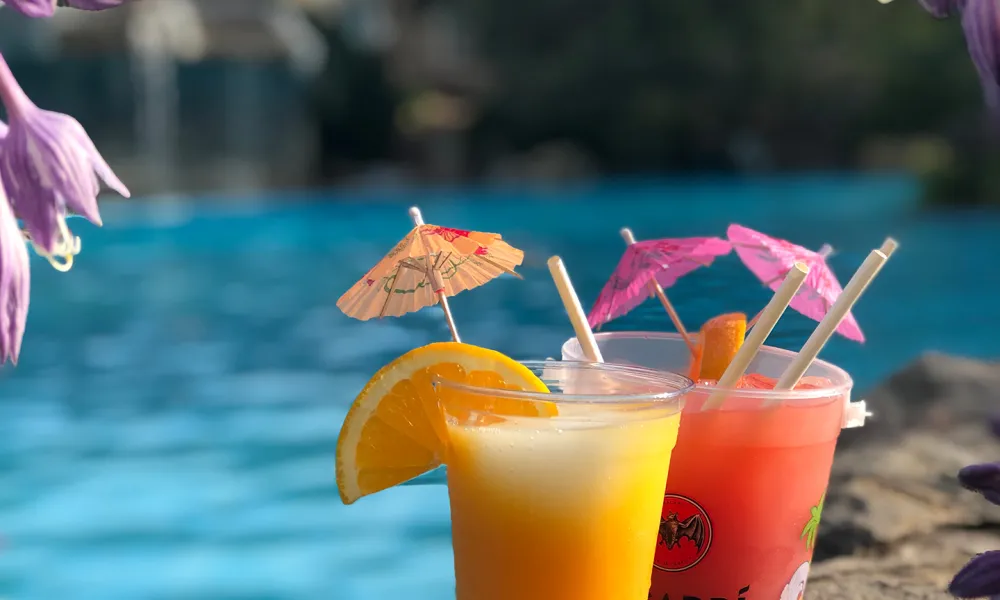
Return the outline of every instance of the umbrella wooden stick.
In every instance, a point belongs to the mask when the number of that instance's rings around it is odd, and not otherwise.
[[[678,331],[687,345],[690,352],[694,354],[696,350],[695,345],[672,304],[667,297],[662,287],[654,278],[649,283],[650,290],[659,300]],[[630,246],[636,243],[636,239],[630,228],[626,227],[620,230],[620,234],[628,246]]]
[[[428,247],[424,239],[422,231],[417,231],[427,253],[426,262],[427,276],[438,299],[445,316],[452,338],[456,342],[461,342],[445,291],[445,287],[440,274],[436,266],[432,264]],[[409,209],[409,214],[415,226],[419,227],[425,224],[420,209],[414,206]]]

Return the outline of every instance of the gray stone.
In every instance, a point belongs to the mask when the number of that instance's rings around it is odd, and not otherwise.
[[[874,416],[863,429],[844,431],[839,444],[839,448],[848,448],[857,443],[888,442],[917,428],[946,432],[955,426],[984,418],[1000,410],[1000,363],[991,363],[934,353],[928,353],[890,377],[882,384],[864,396]]]
[[[916,536],[898,543],[881,553],[838,558],[815,563],[810,573],[807,600],[943,600],[952,598],[945,590],[952,577],[972,555],[997,547],[998,539],[996,534],[985,532],[944,530]]]
[[[987,417],[1000,411],[1000,365],[930,353],[904,368],[865,397],[876,417],[861,429],[845,431],[838,449],[824,511],[807,595],[810,600],[939,599],[951,598],[944,590],[954,573],[976,553],[1000,547],[1000,508],[957,484],[957,470],[969,464],[1000,460],[1000,440],[992,434]]]

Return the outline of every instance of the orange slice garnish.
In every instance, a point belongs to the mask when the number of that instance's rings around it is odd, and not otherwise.
[[[470,414],[480,411],[503,415],[552,416],[556,413],[554,404],[523,401],[513,398],[464,393],[459,389],[433,385],[438,378],[481,387],[539,392],[548,392],[547,387],[529,368],[498,352],[462,343],[442,342],[415,349],[394,360],[376,373],[357,396],[346,417],[339,436],[336,454],[336,479],[342,502],[351,504],[360,498],[397,485],[429,471],[444,463],[448,445],[447,428],[440,405],[443,395],[448,396],[450,417],[456,410]]]
[[[719,380],[742,345],[745,337],[747,324],[746,315],[739,313],[728,313],[712,318],[704,324],[700,332],[699,341],[700,364],[698,377],[693,379],[700,379]]]

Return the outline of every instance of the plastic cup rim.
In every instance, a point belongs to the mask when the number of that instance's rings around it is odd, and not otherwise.
[[[831,371],[842,381],[829,387],[799,390],[776,390],[741,388],[720,388],[716,386],[694,383],[692,390],[701,393],[709,393],[723,389],[729,398],[751,398],[778,402],[792,400],[813,400],[840,397],[849,393],[853,387],[853,379],[845,370],[827,361],[816,359],[812,366],[820,366]],[[669,340],[684,344],[684,338],[679,333],[647,331],[615,331],[595,333],[595,337],[599,343],[603,339],[634,339]],[[791,359],[798,353],[773,346],[763,345],[760,352],[766,352]],[[580,349],[579,341],[575,336],[568,339],[561,348],[564,356],[568,347],[575,344],[575,348]],[[579,350],[573,354],[580,354]]]
[[[644,367],[609,363],[597,363],[582,361],[543,360],[517,361],[540,376],[547,369],[585,369],[592,372],[631,377],[631,383],[645,383],[664,386],[665,391],[636,394],[569,394],[558,392],[552,393],[502,389],[451,381],[436,375],[432,380],[433,384],[470,394],[556,404],[556,406],[570,404],[577,406],[586,405],[602,405],[606,406],[638,404],[659,406],[666,403],[679,400],[696,388],[694,382],[687,377],[677,373],[652,369]]]

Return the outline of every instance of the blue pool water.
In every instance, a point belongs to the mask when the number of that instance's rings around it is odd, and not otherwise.
[[[617,228],[629,224],[639,237],[721,234],[734,221],[816,248],[828,241],[838,250],[831,263],[843,280],[888,233],[903,245],[855,312],[870,340],[865,346],[835,339],[824,355],[851,370],[863,390],[927,348],[989,358],[1000,355],[1000,342],[987,332],[1000,324],[1000,276],[993,262],[1000,256],[1000,216],[983,212],[924,212],[914,209],[917,187],[903,176],[624,184],[535,191],[517,190],[347,193],[255,198],[236,203],[201,200],[106,205],[102,231],[74,222],[85,249],[74,271],[60,275],[36,260],[29,326],[20,367],[0,370],[0,596],[12,600],[86,599],[91,600],[366,600],[395,597],[432,600],[454,597],[446,490],[443,486],[404,487],[343,507],[333,484],[334,447],[341,420],[356,392],[379,366],[410,348],[448,336],[439,312],[432,308],[403,318],[364,323],[345,318],[335,307],[336,299],[409,229],[405,208],[419,201],[429,222],[499,232],[527,252],[523,282],[508,277],[453,299],[453,308],[465,340],[524,358],[555,356],[570,330],[543,262],[553,253],[562,255],[586,305],[592,302],[623,248]],[[692,327],[721,310],[756,311],[769,296],[732,256],[683,280],[670,293],[680,313]],[[771,341],[794,349],[811,329],[809,320],[788,314]],[[665,328],[668,321],[654,302],[609,328]]]

